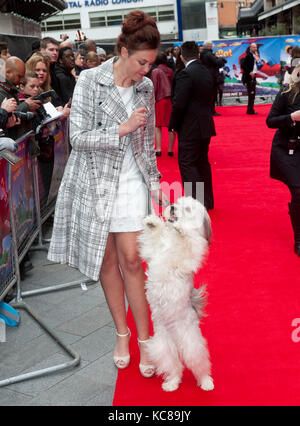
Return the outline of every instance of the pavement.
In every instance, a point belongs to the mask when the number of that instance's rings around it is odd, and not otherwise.
[[[63,290],[56,290],[42,294],[26,295],[29,291],[87,279],[74,268],[47,261],[47,251],[29,251],[34,268],[28,272],[21,283],[21,293],[23,302],[32,310],[35,316],[43,321],[58,337],[63,343],[80,357],[80,364],[75,366],[74,358],[41,327],[38,321],[24,309],[17,309],[22,318],[18,327],[6,327],[5,342],[0,343],[0,382],[20,375],[54,367],[55,371],[45,375],[0,387],[0,406],[112,406],[117,372],[112,359],[115,340],[115,328],[100,283],[92,283],[85,286],[80,284]],[[52,225],[44,224],[44,238],[50,238]],[[56,371],[56,366],[68,365],[67,369]]]

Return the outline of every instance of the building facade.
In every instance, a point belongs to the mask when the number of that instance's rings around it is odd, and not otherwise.
[[[139,9],[152,16],[156,19],[161,36],[162,41],[202,40],[208,38],[214,39],[218,38],[218,20],[217,1],[204,2],[206,0],[78,0],[74,1],[65,1],[67,7],[64,11],[47,19],[42,22],[42,37],[49,36],[59,40],[62,34],[67,34],[70,40],[74,41],[78,39],[78,35],[77,31],[80,30],[87,38],[95,40],[99,44],[111,43],[114,44],[121,30],[121,24],[126,14],[130,11],[135,9]]]
[[[279,35],[300,34],[300,0],[264,0],[264,8],[263,12],[258,15],[258,21],[260,25],[260,35]]]

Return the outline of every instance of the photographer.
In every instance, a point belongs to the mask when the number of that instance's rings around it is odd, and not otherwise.
[[[0,129],[4,130],[14,126],[21,123],[19,117],[18,120],[14,114],[10,115],[12,112],[16,110],[17,106],[16,100],[13,98],[9,99],[5,98],[2,103],[0,107]]]
[[[291,193],[291,201],[289,204],[289,212],[294,234],[294,251],[300,257],[300,158],[300,64],[298,64],[292,72],[289,87],[281,89],[275,99],[271,109],[267,118],[267,123],[268,127],[278,129],[273,139],[271,152],[270,171],[270,176],[281,181],[288,186]]]
[[[0,103],[3,102],[5,98],[9,99],[13,98],[16,102],[17,106],[16,108],[16,112],[24,112],[22,113],[34,112],[41,106],[41,102],[36,100],[31,97],[20,103],[18,97],[19,91],[17,87],[22,81],[24,77],[25,73],[25,66],[24,62],[20,59],[16,57],[10,57],[6,62],[6,78],[5,82],[0,82]],[[17,139],[31,129],[30,117],[26,114],[21,116],[21,124],[18,126],[14,126],[8,129],[8,136],[13,139]]]

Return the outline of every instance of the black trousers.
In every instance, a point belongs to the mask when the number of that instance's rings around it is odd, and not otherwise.
[[[214,207],[214,202],[212,180],[211,166],[208,157],[210,138],[190,141],[188,140],[181,140],[179,137],[178,154],[178,160],[182,183],[184,187],[185,196],[191,196],[203,203],[208,210],[213,209]]]
[[[256,79],[253,79],[245,84],[247,89],[248,99],[248,103],[247,112],[254,112],[254,104],[256,89]]]

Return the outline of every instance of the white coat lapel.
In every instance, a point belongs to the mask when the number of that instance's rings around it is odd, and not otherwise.
[[[100,107],[105,113],[116,121],[121,124],[128,120],[127,112],[120,96],[119,92],[114,83],[113,64],[119,58],[115,57],[105,62],[97,68],[98,74],[97,79],[99,84],[104,88],[106,93],[106,97],[101,103]]]

